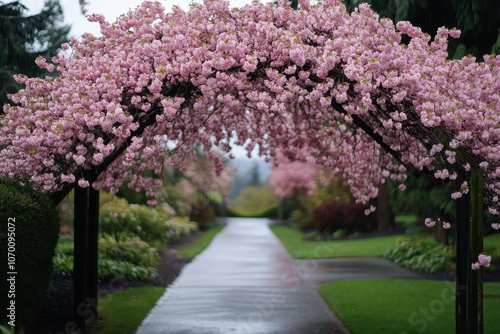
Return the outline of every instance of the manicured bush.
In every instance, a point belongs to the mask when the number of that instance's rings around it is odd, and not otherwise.
[[[419,270],[432,273],[441,270],[453,270],[455,263],[455,253],[452,247],[441,245],[436,245],[435,243],[424,240],[417,240],[409,238],[398,238],[394,247],[385,252],[384,257],[389,259],[394,262],[413,270]]]
[[[312,214],[312,220],[316,229],[321,233],[329,235],[340,229],[345,229],[348,233],[359,232],[368,232],[373,230],[376,228],[376,224],[374,215],[365,216],[364,212],[367,206],[350,202],[330,200],[315,207]]]
[[[15,300],[15,328],[28,327],[39,313],[46,295],[52,270],[52,259],[59,235],[59,218],[56,210],[45,196],[26,186],[22,186],[16,181],[0,177],[0,263],[2,269],[0,279],[0,309],[4,311],[10,306],[10,301]],[[15,259],[12,269],[8,270],[8,253],[15,254]],[[7,280],[11,275],[6,276],[8,271],[16,272],[15,279],[15,285],[11,285]],[[8,294],[15,286],[15,297],[7,298]],[[2,312],[0,322],[4,322],[6,313]]]

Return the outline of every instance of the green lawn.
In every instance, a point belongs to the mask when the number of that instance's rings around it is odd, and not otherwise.
[[[423,280],[386,279],[366,279],[328,283],[320,287],[320,292],[332,311],[337,315],[352,334],[388,333],[393,334],[415,334],[419,333],[434,334],[455,334],[455,286],[454,282]],[[500,307],[500,283],[484,283],[484,311],[485,334],[500,333],[500,323],[497,318]]]
[[[296,229],[281,225],[270,225],[271,229],[281,241],[287,249],[291,256],[297,259],[330,258],[341,257],[381,257],[386,250],[394,246],[396,239],[403,235],[395,235],[362,239],[327,241],[309,241],[303,240],[304,234]]]
[[[500,256],[500,233],[495,233],[484,238],[484,249],[486,253],[492,255],[496,257]]]
[[[180,250],[180,254],[185,257],[193,258],[203,251],[211,242],[214,237],[226,226],[224,225],[219,225],[213,227],[205,232],[201,237],[197,239],[191,244],[185,248]]]
[[[100,300],[98,306],[98,313],[99,319],[93,327],[91,333],[106,334],[131,334],[135,333],[137,329],[152,308],[165,291],[165,287],[140,287],[114,293]]]

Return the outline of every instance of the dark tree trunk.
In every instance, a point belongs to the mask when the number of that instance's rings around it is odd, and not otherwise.
[[[386,231],[392,229],[394,225],[394,214],[391,208],[389,201],[389,190],[386,182],[379,186],[379,191],[377,199],[377,208],[376,212],[377,226],[377,231]]]

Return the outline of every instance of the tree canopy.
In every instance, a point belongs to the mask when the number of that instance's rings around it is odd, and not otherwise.
[[[59,55],[51,60],[39,57],[37,65],[59,75],[42,79],[18,75],[17,80],[27,87],[12,97],[13,105],[7,107],[0,131],[0,173],[25,179],[57,198],[74,184],[116,190],[126,180],[139,189],[144,187],[152,197],[156,181],[144,174],[148,169],[160,173],[165,162],[178,167],[192,154],[195,143],[201,143],[207,151],[215,145],[229,152],[231,137],[237,136],[236,145],[250,139],[249,151],[259,144],[261,154],[271,158],[278,149],[291,160],[312,159],[346,180],[355,198],[364,203],[377,195],[377,187],[388,176],[403,182],[407,173],[419,172],[430,174],[436,179],[458,181],[452,197],[457,198],[468,191],[467,171],[480,168],[485,174],[486,198],[492,213],[497,213],[500,169],[499,125],[500,89],[499,70],[500,56],[486,56],[483,63],[470,56],[457,60],[448,60],[448,38],[460,36],[459,30],[440,28],[433,37],[406,21],[395,23],[387,18],[380,18],[366,3],[350,14],[339,0],[326,0],[314,5],[300,0],[301,10],[292,10],[287,0],[277,5],[254,3],[239,9],[230,9],[227,2],[207,0],[202,4],[193,4],[187,13],[177,6],[168,14],[159,3],[147,1],[113,23],[106,22],[103,16],[95,15],[90,19],[101,24],[102,38],[88,34],[63,46],[72,56]],[[97,179],[86,179],[83,171],[90,171]],[[178,145],[173,149],[164,143],[168,140]],[[221,167],[218,156],[208,153]],[[404,35],[409,43],[401,43]]]

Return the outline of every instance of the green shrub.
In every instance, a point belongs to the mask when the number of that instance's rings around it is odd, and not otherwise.
[[[279,199],[274,193],[271,187],[267,186],[261,186],[257,187],[247,187],[242,190],[239,195],[228,207],[228,212],[232,215],[240,217],[266,217],[275,216],[276,214],[279,203]]]
[[[347,236],[348,235],[348,231],[345,229],[337,229],[333,234],[332,232],[332,237],[335,239],[343,238]]]
[[[191,206],[192,198],[189,198],[182,189],[181,182],[180,182],[175,185],[169,184],[165,184],[160,190],[161,196],[175,212],[176,215],[181,216],[189,216],[191,213]]]
[[[121,240],[124,236],[137,237],[156,246],[164,245],[170,240],[169,227],[166,222],[170,217],[166,211],[160,208],[155,209],[147,206],[135,204],[129,204],[125,199],[115,199],[115,200],[103,206],[100,211],[100,233],[104,235],[107,234],[111,235],[117,240]]]
[[[20,186],[16,181],[0,177],[0,265],[2,269],[0,279],[0,309],[7,310],[10,300],[15,300],[15,323],[17,328],[28,327],[39,313],[46,295],[52,270],[52,259],[59,235],[59,221],[57,212],[46,197],[27,186]],[[15,279],[15,298],[6,298],[11,289],[7,281],[7,259],[9,242],[14,240],[8,238],[8,233],[15,233],[15,261],[15,267],[10,271],[17,272]],[[5,321],[5,312],[3,312],[0,322]],[[13,226],[8,223],[15,223],[15,232]],[[11,218],[16,218],[14,222]]]
[[[245,209],[235,208],[227,208],[227,210],[230,216],[235,217],[243,217],[262,218],[277,217],[278,205],[273,205],[258,211],[246,211]]]
[[[149,266],[153,266],[161,260],[156,249],[145,242],[136,237],[117,241],[113,238],[108,236],[99,239],[99,256],[103,259],[108,259],[128,262],[140,266],[148,267]]]
[[[130,280],[145,281],[158,279],[159,277],[158,271],[153,267],[146,267],[135,265],[131,263],[123,261],[118,261],[107,259],[100,259],[98,266],[98,278],[100,282],[118,282]]]
[[[168,219],[165,223],[168,228],[171,240],[177,240],[181,237],[196,232],[198,229],[198,224],[190,220],[189,218],[176,216],[177,217],[172,217]]]
[[[98,280],[101,282],[119,282],[127,280],[136,280],[143,281],[152,280],[158,278],[158,271],[152,266],[159,262],[159,256],[154,248],[137,238],[133,239],[125,239],[119,242],[109,237],[108,238],[99,240]],[[74,265],[73,248],[73,243],[60,243],[56,249],[56,254],[54,258],[54,265],[57,269],[71,273],[73,272]]]
[[[454,268],[455,262],[455,253],[452,247],[434,244],[425,240],[417,240],[409,238],[398,238],[394,247],[384,253],[384,257],[413,270],[419,270],[432,273],[441,270],[450,270]]]
[[[60,219],[60,226],[70,228],[72,229],[73,225],[74,215],[74,191],[71,191],[57,206],[58,211]],[[112,201],[116,198],[116,195],[101,190],[99,193],[99,200],[100,206]]]
[[[292,211],[290,216],[291,220],[294,224],[294,225],[300,229],[308,230],[312,228],[311,214],[310,213],[308,209],[309,208],[300,208]]]

